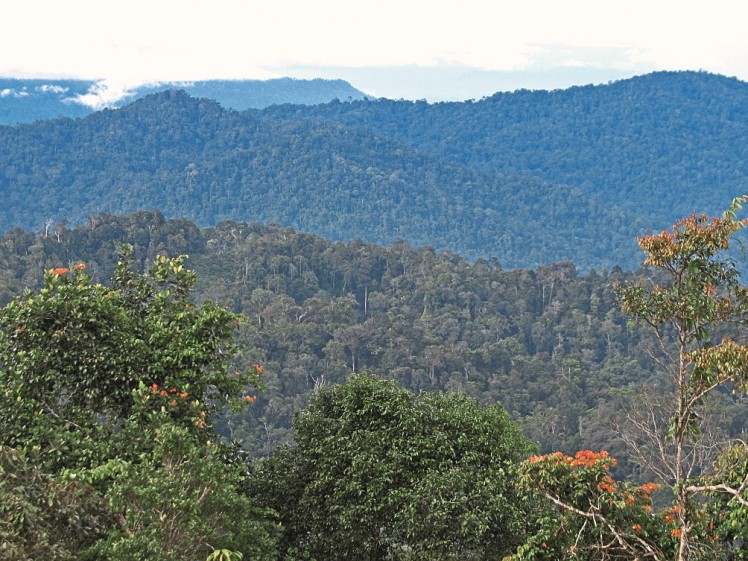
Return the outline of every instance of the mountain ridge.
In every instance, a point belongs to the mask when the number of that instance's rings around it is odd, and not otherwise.
[[[294,103],[299,104],[314,104],[326,102],[338,98],[345,100],[364,98],[365,94],[343,80],[277,78],[268,80],[209,80],[178,82],[163,82],[132,87],[117,86],[106,81],[0,78],[0,125],[10,125],[66,117],[83,117],[97,110],[118,108],[150,94],[171,89],[183,89],[194,97],[204,97],[217,101],[226,108],[241,110],[252,108],[261,108],[274,104]]]
[[[172,90],[151,94],[119,109],[102,111],[78,120],[60,120],[0,128],[0,192],[7,204],[0,211],[0,230],[19,226],[39,230],[46,223],[80,223],[96,212],[126,213],[156,207],[168,217],[188,217],[204,227],[227,219],[273,222],[342,242],[354,238],[386,244],[401,238],[411,243],[454,251],[469,259],[496,257],[507,268],[571,260],[581,269],[639,266],[641,256],[634,239],[649,229],[659,229],[696,210],[716,215],[743,191],[748,170],[741,138],[748,137],[748,84],[705,73],[659,73],[627,81],[557,91],[498,94],[478,102],[436,103],[384,100],[338,101],[312,106],[286,105],[240,112],[225,109],[215,101]]]

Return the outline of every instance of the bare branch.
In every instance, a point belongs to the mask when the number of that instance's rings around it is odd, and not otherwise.
[[[642,552],[628,541],[621,531],[592,505],[590,511],[584,511],[566,503],[555,497],[547,492],[543,494],[552,502],[561,508],[592,521],[596,527],[599,523],[605,526],[614,538],[607,544],[601,543],[600,548],[604,550],[612,548],[614,543],[618,543],[619,547],[633,555],[632,559],[637,560],[642,553],[647,557],[660,561],[664,561],[664,557],[661,551],[656,549],[646,541],[637,536],[633,536],[634,542],[640,546],[644,551]],[[576,539],[575,544],[579,542],[581,533],[587,523],[585,522],[579,532]]]

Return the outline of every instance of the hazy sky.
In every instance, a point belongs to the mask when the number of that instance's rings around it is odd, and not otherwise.
[[[437,99],[480,97],[499,89],[526,87],[565,87],[573,83],[601,82],[656,70],[704,70],[748,80],[748,2],[733,0],[688,1],[652,0],[492,0],[380,0],[363,2],[352,0],[61,0],[6,0],[0,21],[0,77],[73,77],[108,80],[113,88],[144,82],[225,78],[314,77],[343,78],[373,96]]]

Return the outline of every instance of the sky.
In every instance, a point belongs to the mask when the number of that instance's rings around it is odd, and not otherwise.
[[[342,78],[369,95],[430,101],[476,99],[501,90],[562,88],[576,84],[601,83],[658,70],[702,70],[748,80],[748,34],[745,29],[748,4],[742,0],[624,0],[451,0],[382,0],[363,2],[345,0],[5,0],[0,21],[0,76],[20,78],[75,78],[103,80],[94,95],[116,97],[129,88],[145,82],[186,81],[213,79],[263,79],[286,76],[298,78]]]

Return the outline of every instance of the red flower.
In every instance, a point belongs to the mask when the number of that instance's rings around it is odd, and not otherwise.
[[[51,274],[57,276],[65,274],[69,272],[69,268],[59,267],[61,268],[56,268],[52,270]]]

